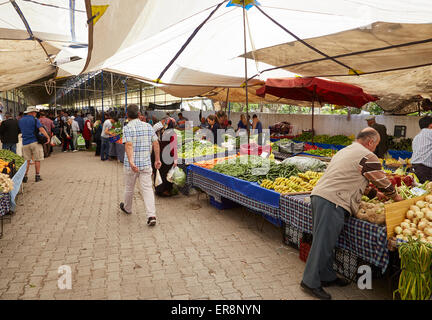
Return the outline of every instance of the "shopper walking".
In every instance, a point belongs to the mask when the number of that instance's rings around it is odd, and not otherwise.
[[[73,118],[71,126],[72,130],[72,140],[73,152],[77,152],[78,150],[78,144],[77,146],[78,135],[81,131],[80,130],[79,123]]]
[[[127,107],[128,125],[123,128],[123,141],[125,144],[125,159],[124,163],[125,181],[125,198],[124,202],[120,203],[120,209],[127,214],[132,213],[132,203],[136,180],[138,179],[141,187],[141,192],[146,209],[147,219],[147,224],[153,227],[156,223],[156,217],[155,200],[153,191],[151,175],[152,175],[151,153],[152,147],[155,152],[155,166],[158,170],[161,166],[159,145],[157,137],[151,125],[147,123],[143,122],[138,119],[138,113],[139,109],[137,105],[133,104]]]
[[[18,136],[21,132],[18,124],[18,120],[12,118],[11,114],[7,112],[5,115],[5,120],[1,122],[0,129],[0,134],[2,145],[2,149],[10,150],[16,154],[16,145],[18,142]]]
[[[38,110],[36,107],[28,107],[26,111],[24,112],[25,114],[19,122],[19,127],[22,134],[23,144],[22,150],[24,159],[28,161],[25,175],[22,182],[26,183],[28,179],[27,175],[29,170],[30,165],[29,163],[32,159],[35,164],[35,181],[38,182],[42,180],[40,176],[40,162],[44,160],[44,157],[42,144],[38,143],[38,137],[35,135],[41,135],[45,136],[46,140],[46,144],[50,144],[50,138],[40,122],[36,117]]]
[[[162,181],[162,184],[155,187],[156,195],[163,197],[173,196],[173,184],[167,180],[167,174],[171,168],[177,166],[177,135],[174,130],[176,126],[175,120],[167,116],[166,116],[157,124],[153,128],[158,138],[159,147],[160,153],[159,157],[161,160],[162,164],[159,170]],[[157,169],[155,166],[156,155],[154,151],[152,154],[153,172],[155,178]]]
[[[71,119],[69,119],[65,122],[64,123],[61,132],[62,136],[63,144],[62,152],[66,152],[69,150],[73,150],[72,130],[72,124],[73,120]]]
[[[83,137],[85,141],[86,149],[89,150],[91,145],[92,134],[92,130],[93,124],[92,125],[93,116],[89,114],[88,114],[85,122],[84,125],[83,133]]]
[[[46,130],[49,136],[52,137],[52,133],[54,129],[54,124],[52,120],[46,117],[46,113],[44,112],[40,112],[40,116],[39,120]],[[51,152],[51,145],[49,144],[45,144],[44,146],[43,144],[44,156],[45,158],[49,157]]]
[[[102,125],[101,120],[98,118],[95,122],[93,126],[93,134],[94,140],[96,143],[95,157],[96,156],[100,156],[101,154],[101,141]]]
[[[338,152],[332,159],[326,171],[312,192],[311,197],[313,232],[313,242],[307,260],[301,285],[310,294],[320,299],[331,299],[330,295],[321,287],[334,286],[348,286],[348,281],[337,277],[333,267],[333,251],[344,225],[345,219],[358,211],[363,193],[370,198],[376,197],[381,199],[389,197],[397,201],[402,200],[391,183],[387,178],[376,155],[373,153],[380,141],[379,133],[372,128],[366,128],[359,133],[355,142]],[[380,191],[368,187],[369,183],[373,183]]]

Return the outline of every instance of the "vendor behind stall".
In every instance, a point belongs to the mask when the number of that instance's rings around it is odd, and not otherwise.
[[[384,158],[384,156],[387,152],[389,148],[389,143],[388,139],[387,130],[385,126],[381,124],[376,123],[376,119],[375,116],[371,116],[367,118],[366,119],[368,126],[374,129],[379,133],[380,137],[380,142],[377,147],[374,153],[376,154],[378,158]]]
[[[386,199],[386,196],[400,202],[403,198],[398,195],[395,189],[382,170],[380,162],[374,152],[380,141],[379,133],[374,128],[366,128],[359,133],[355,142],[338,152],[332,159],[326,171],[312,192],[311,197],[313,232],[313,240],[307,261],[301,285],[308,293],[320,299],[331,299],[330,295],[321,287],[334,286],[348,286],[348,281],[337,277],[333,267],[333,251],[344,225],[345,219],[358,211],[363,193],[370,198]],[[378,189],[368,188],[369,182],[373,183]]]
[[[412,162],[414,171],[420,182],[423,183],[428,180],[432,182],[432,117],[427,116],[419,119],[419,125],[421,130],[419,134],[415,136],[413,140],[412,147],[413,151],[412,158],[411,162]]]

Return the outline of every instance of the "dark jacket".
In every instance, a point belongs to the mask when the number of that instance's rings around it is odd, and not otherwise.
[[[381,124],[376,123],[371,126],[373,128],[379,133],[380,137],[380,142],[377,147],[374,153],[380,158],[383,158],[386,152],[388,151],[389,147],[388,138],[386,128],[385,126]]]
[[[3,121],[0,126],[0,132],[1,142],[4,143],[11,143],[15,144],[18,143],[18,136],[21,132],[18,124],[18,120],[12,119],[8,119],[4,121]]]

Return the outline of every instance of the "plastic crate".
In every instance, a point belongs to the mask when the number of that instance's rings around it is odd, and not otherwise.
[[[333,267],[336,272],[342,275],[349,280],[356,282],[360,276],[358,273],[358,268],[362,265],[362,261],[356,255],[349,251],[339,248],[335,248],[335,256],[334,263]]]
[[[312,242],[312,235],[307,233],[303,233],[302,239],[300,240],[299,251],[299,258],[304,262],[306,262],[311,248]]]
[[[241,205],[221,196],[220,199],[216,199],[214,196],[210,196],[210,203],[211,205],[219,210],[231,209],[232,208],[238,207]]]
[[[298,229],[288,224],[284,224],[283,229],[284,227],[283,239],[284,243],[298,249],[300,244],[300,241],[302,237],[302,232]]]

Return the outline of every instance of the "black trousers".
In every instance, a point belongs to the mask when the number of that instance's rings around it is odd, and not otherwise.
[[[413,164],[414,173],[415,173],[419,180],[422,184],[426,181],[432,181],[432,168],[426,166],[422,164]]]
[[[96,140],[96,149],[95,154],[96,156],[100,156],[101,150],[101,140]]]

